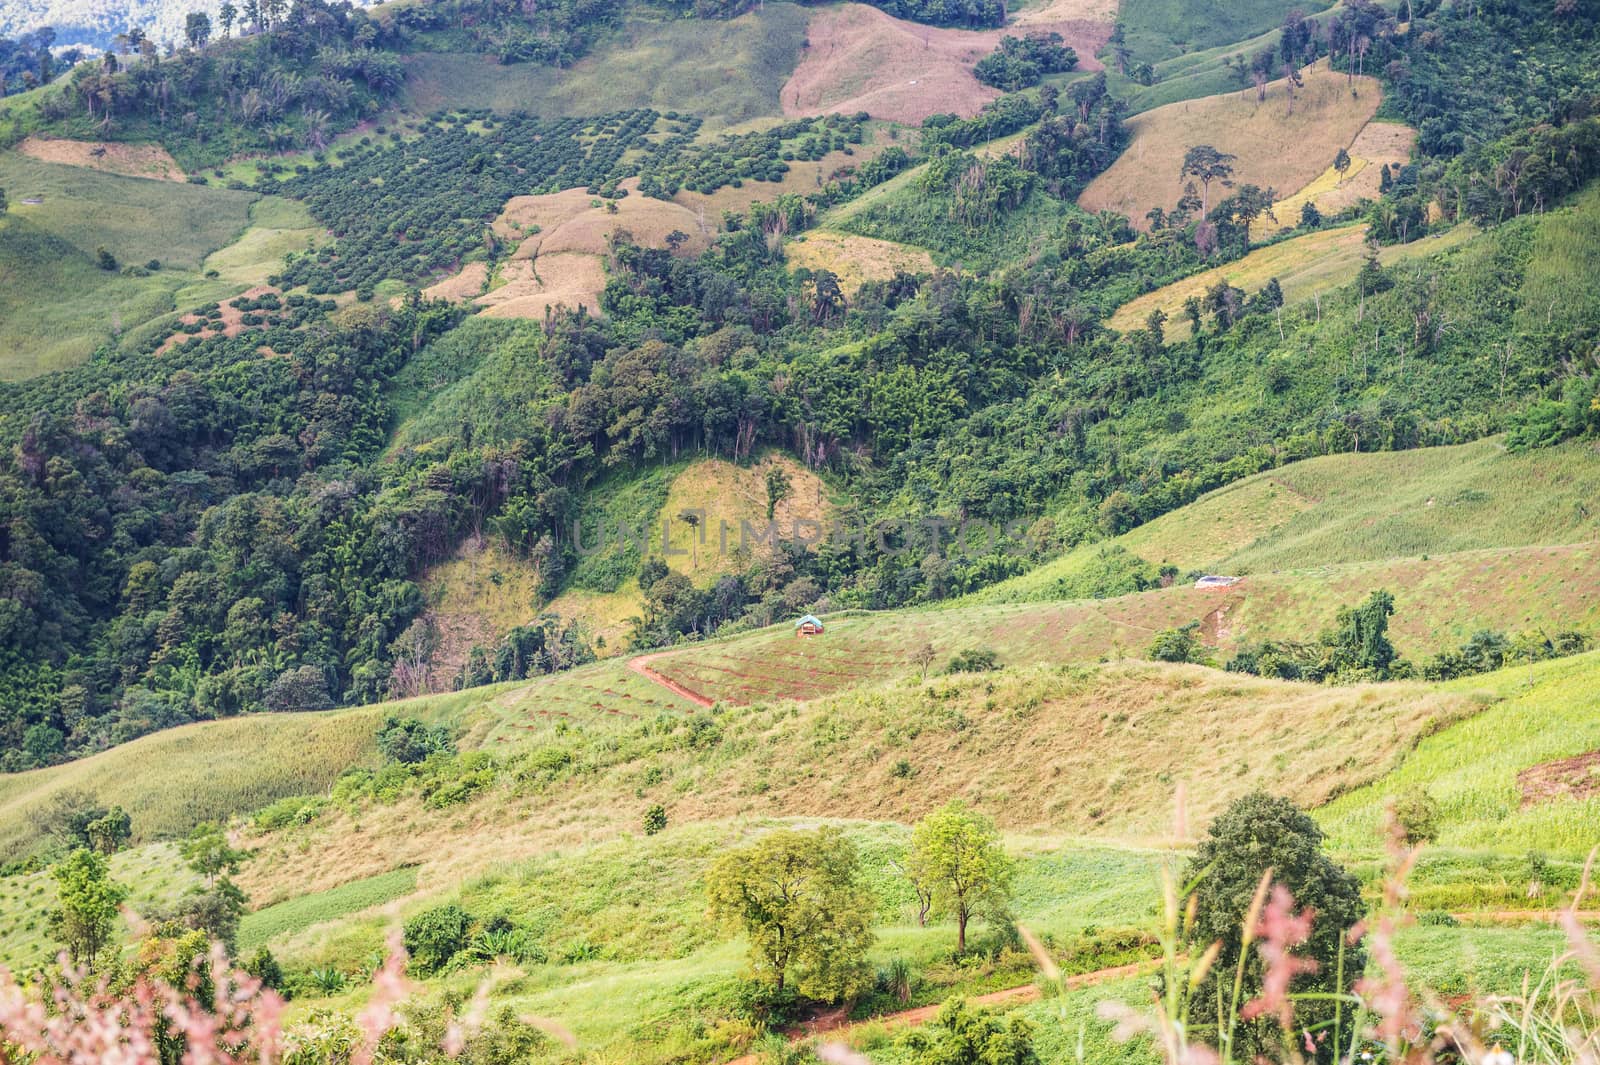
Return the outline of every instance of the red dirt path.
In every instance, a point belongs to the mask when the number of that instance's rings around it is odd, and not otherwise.
[[[797,1041],[823,1034],[848,1032],[855,1028],[869,1024],[895,1028],[920,1026],[932,1020],[943,1005],[938,1003],[852,1022],[845,1021],[842,1011],[826,1014],[789,1033],[791,1040]],[[1075,990],[1147,971],[1156,963],[1143,961],[1067,977],[1063,982],[1065,990]],[[1037,1000],[1041,996],[1038,984],[1028,984],[970,998],[969,1004],[981,1007],[1023,1005]],[[729,1061],[726,1065],[759,1065],[761,1056],[752,1054]]]
[[[627,666],[636,673],[703,708],[709,708],[714,705],[714,701],[684,686],[649,667],[648,663],[663,656],[666,652],[659,652],[630,659]]]

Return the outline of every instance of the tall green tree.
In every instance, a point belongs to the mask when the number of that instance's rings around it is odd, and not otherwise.
[[[907,876],[920,888],[931,893],[934,910],[954,918],[958,927],[957,951],[965,953],[968,922],[975,916],[1001,910],[1008,901],[1015,865],[1005,853],[994,821],[957,800],[928,815],[916,826],[906,861]]]
[[[1207,217],[1209,209],[1209,187],[1214,182],[1219,182],[1225,187],[1229,185],[1234,174],[1233,162],[1237,159],[1233,154],[1221,152],[1213,146],[1202,144],[1188,148],[1180,170],[1179,181],[1191,176],[1200,181],[1202,188],[1201,215],[1203,221]]]
[[[185,39],[190,48],[197,50],[202,49],[209,40],[212,32],[211,18],[203,11],[194,11],[187,14],[185,22]]]
[[[194,871],[205,878],[208,886],[215,885],[218,877],[227,873],[235,872],[249,853],[233,848],[229,843],[224,829],[216,823],[204,822],[195,827],[187,838],[180,845],[180,853]]]
[[[73,963],[95,968],[98,957],[109,941],[115,928],[118,909],[127,896],[127,888],[110,878],[108,860],[87,848],[79,848],[57,865],[54,874],[58,887],[59,906],[49,917],[52,932],[65,946]]]
[[[1300,954],[1316,962],[1316,972],[1301,973],[1290,985],[1294,994],[1326,994],[1349,991],[1363,969],[1364,952],[1347,944],[1347,933],[1365,915],[1358,881],[1323,852],[1323,834],[1314,821],[1288,800],[1256,792],[1235,801],[1212,824],[1185,871],[1184,882],[1197,882],[1195,894],[1194,942],[1201,947],[1218,942],[1221,948],[1195,1001],[1209,1004],[1231,994],[1232,981],[1243,961],[1243,982],[1239,1005],[1259,996],[1265,967],[1258,953],[1246,949],[1244,923],[1261,880],[1270,871],[1272,883],[1288,889],[1298,909],[1314,911],[1315,921]],[[1236,1032],[1234,1060],[1252,1060],[1255,1052],[1269,1050],[1282,1035],[1276,1021],[1268,1018],[1246,1023]],[[1324,998],[1296,1002],[1296,1027],[1313,1028],[1332,1017],[1336,1005]]]
[[[131,837],[131,817],[121,806],[115,806],[102,817],[88,823],[86,833],[93,849],[104,855],[112,855],[127,845]]]
[[[1323,642],[1331,651],[1330,673],[1358,672],[1381,678],[1387,676],[1397,656],[1394,648],[1387,635],[1388,620],[1395,612],[1394,598],[1388,591],[1374,591],[1360,606],[1340,608],[1332,630],[1324,636]]]
[[[875,907],[871,894],[863,884],[856,847],[836,828],[824,827],[812,832],[781,830],[768,833],[753,844],[726,853],[713,864],[706,879],[711,914],[744,932],[749,941],[750,959],[757,976],[783,991],[792,972],[796,991],[810,998],[836,1002],[856,995],[870,979],[864,956],[873,939],[870,924]]]

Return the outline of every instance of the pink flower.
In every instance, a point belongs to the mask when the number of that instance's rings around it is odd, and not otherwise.
[[[1315,960],[1295,956],[1292,951],[1309,940],[1314,920],[1314,911],[1310,909],[1295,913],[1293,897],[1283,885],[1275,885],[1256,927],[1257,947],[1265,964],[1262,993],[1243,1008],[1242,1015],[1247,1020],[1270,1014],[1277,1017],[1283,1027],[1288,1028],[1293,1018],[1293,1004],[1288,994],[1295,976],[1317,972],[1318,966]]]

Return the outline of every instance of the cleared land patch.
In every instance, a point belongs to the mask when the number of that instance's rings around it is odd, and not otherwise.
[[[932,273],[934,266],[931,254],[925,249],[875,238],[824,230],[812,230],[785,245],[785,255],[791,266],[818,270],[825,269],[835,273],[847,295],[854,295],[867,280],[890,280],[897,273]]]
[[[604,200],[578,187],[554,193],[513,197],[492,225],[499,239],[519,242],[511,257],[490,277],[485,263],[467,263],[459,273],[430,288],[428,292],[456,300],[472,299],[492,317],[542,318],[548,309],[561,305],[597,312],[606,277],[602,261],[613,236],[624,232],[642,246],[664,247],[670,234],[681,233],[683,254],[694,254],[709,246],[711,229],[703,214],[680,204],[638,195],[636,178],[624,183],[630,194],[619,200]]]
[[[1381,172],[1384,165],[1402,167],[1409,163],[1416,136],[1416,130],[1399,123],[1372,121],[1362,129],[1348,149],[1351,164],[1343,175],[1331,166],[1298,192],[1275,203],[1272,211],[1277,220],[1261,219],[1252,229],[1252,237],[1256,239],[1298,225],[1304,204],[1312,203],[1323,216],[1331,216],[1364,200],[1377,200],[1381,194]]]
[[[557,253],[533,258],[514,259],[499,268],[496,285],[474,301],[490,317],[542,319],[548,310],[558,306],[581,307],[598,314],[600,295],[605,285],[605,272],[600,256],[580,253]],[[460,284],[470,284],[470,278]]]
[[[1087,18],[1047,19],[1035,12],[1025,26],[979,31],[939,28],[897,19],[865,4],[847,4],[820,9],[812,15],[806,32],[807,47],[780,95],[785,115],[866,112],[875,117],[915,125],[933,113],[953,112],[968,117],[1001,93],[976,81],[971,68],[998,45],[1001,37],[1021,29],[1036,32],[1056,31],[1077,51],[1080,71],[1101,70],[1095,54],[1110,36],[1110,22]]]
[[[843,150],[829,152],[818,160],[798,159],[786,161],[787,169],[779,181],[742,180],[740,185],[727,184],[708,194],[683,188],[672,197],[672,202],[692,210],[702,229],[714,230],[724,211],[745,212],[755,203],[773,201],[783,194],[807,195],[813,193],[844,170],[856,167],[874,158],[895,141],[890,136],[890,129],[876,123],[869,124],[865,143],[851,146],[848,156]],[[779,118],[744,124],[737,132],[748,132],[778,124]],[[637,182],[632,179],[621,184],[632,188]]]
[[[711,126],[723,126],[780,113],[779,89],[794,68],[805,36],[808,10],[794,3],[774,2],[730,20],[629,18],[610,40],[600,43],[589,56],[564,69],[534,64],[500,65],[493,57],[479,54],[427,53],[408,57],[400,106],[417,114],[452,108],[525,109],[547,117],[591,115],[632,108],[679,109],[689,100]]]
[[[778,502],[772,515],[782,538],[805,535],[809,526],[820,536],[831,509],[824,484],[817,475],[787,456],[774,455],[746,468],[717,458],[692,463],[673,480],[652,534],[659,536],[662,527],[668,532],[669,567],[689,577],[698,586],[707,587],[723,574],[748,564],[740,555],[742,542],[751,555],[768,550],[755,541],[766,527],[766,478],[770,470],[779,470],[789,484],[788,494]],[[690,526],[682,516],[696,513],[699,526]],[[743,536],[746,522],[752,533]]]
[[[1339,607],[1358,602],[1375,589],[1388,589],[1397,596],[1392,638],[1401,652],[1416,659],[1458,644],[1482,628],[1516,631],[1532,626],[1593,632],[1600,628],[1600,544],[1588,544],[1474,551],[1439,557],[1383,560],[1251,576],[1232,588],[1200,589],[1188,584],[1101,600],[963,606],[883,615],[849,614],[828,617],[824,637],[799,639],[786,623],[747,637],[672,652],[651,663],[653,668],[694,691],[731,703],[755,703],[782,698],[807,699],[915,671],[914,652],[927,643],[935,648],[937,666],[965,648],[992,648],[1005,666],[1081,662],[1141,655],[1158,631],[1203,621],[1202,635],[1223,661],[1243,642],[1265,638],[1303,640],[1331,624]]]
[[[1131,300],[1116,311],[1107,324],[1121,332],[1142,327],[1151,311],[1159,308],[1168,315],[1167,333],[1175,339],[1187,338],[1191,327],[1183,314],[1184,302],[1191,296],[1203,296],[1207,290],[1223,280],[1252,294],[1274,277],[1280,282],[1286,304],[1294,304],[1355,280],[1366,255],[1366,223],[1318,230],[1254,250],[1242,259],[1196,274]],[[1448,250],[1472,239],[1481,231],[1469,224],[1461,224],[1447,231],[1404,244],[1388,245],[1379,248],[1379,262],[1386,266]]]
[[[44,162],[76,166],[133,177],[180,182],[187,181],[187,176],[170,154],[159,145],[85,141],[29,136],[16,145],[16,151]]]
[[[0,221],[0,379],[22,379],[80,363],[104,342],[129,343],[142,336],[141,327],[174,311],[231,295],[235,286],[202,278],[198,273],[206,256],[236,239],[249,225],[248,211],[255,194],[149,180],[46,162],[12,151],[0,152],[0,187],[5,189],[11,207]],[[118,269],[101,269],[96,257],[102,246],[116,258]]]
[[[1154,207],[1175,208],[1187,180],[1179,177],[1186,150],[1202,142],[1235,156],[1235,181],[1275,189],[1280,196],[1291,195],[1310,183],[1330,165],[1338,149],[1349,146],[1374,115],[1382,99],[1379,81],[1369,77],[1355,79],[1356,95],[1352,96],[1344,74],[1330,70],[1325,60],[1304,70],[1304,87],[1295,91],[1291,115],[1286,80],[1269,83],[1265,102],[1258,102],[1255,88],[1166,105],[1129,119],[1131,141],[1118,160],[1087,187],[1078,201],[1087,211],[1113,210],[1128,217],[1136,229],[1149,227],[1145,214]],[[1227,195],[1227,190],[1212,186],[1212,201]]]

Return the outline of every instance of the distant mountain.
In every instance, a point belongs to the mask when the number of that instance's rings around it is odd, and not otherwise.
[[[163,44],[181,40],[185,17],[192,11],[204,10],[215,19],[221,0],[0,0],[0,37],[12,37],[48,26],[56,29],[58,46],[83,45],[109,50],[115,36],[134,25],[142,28],[152,39]]]

